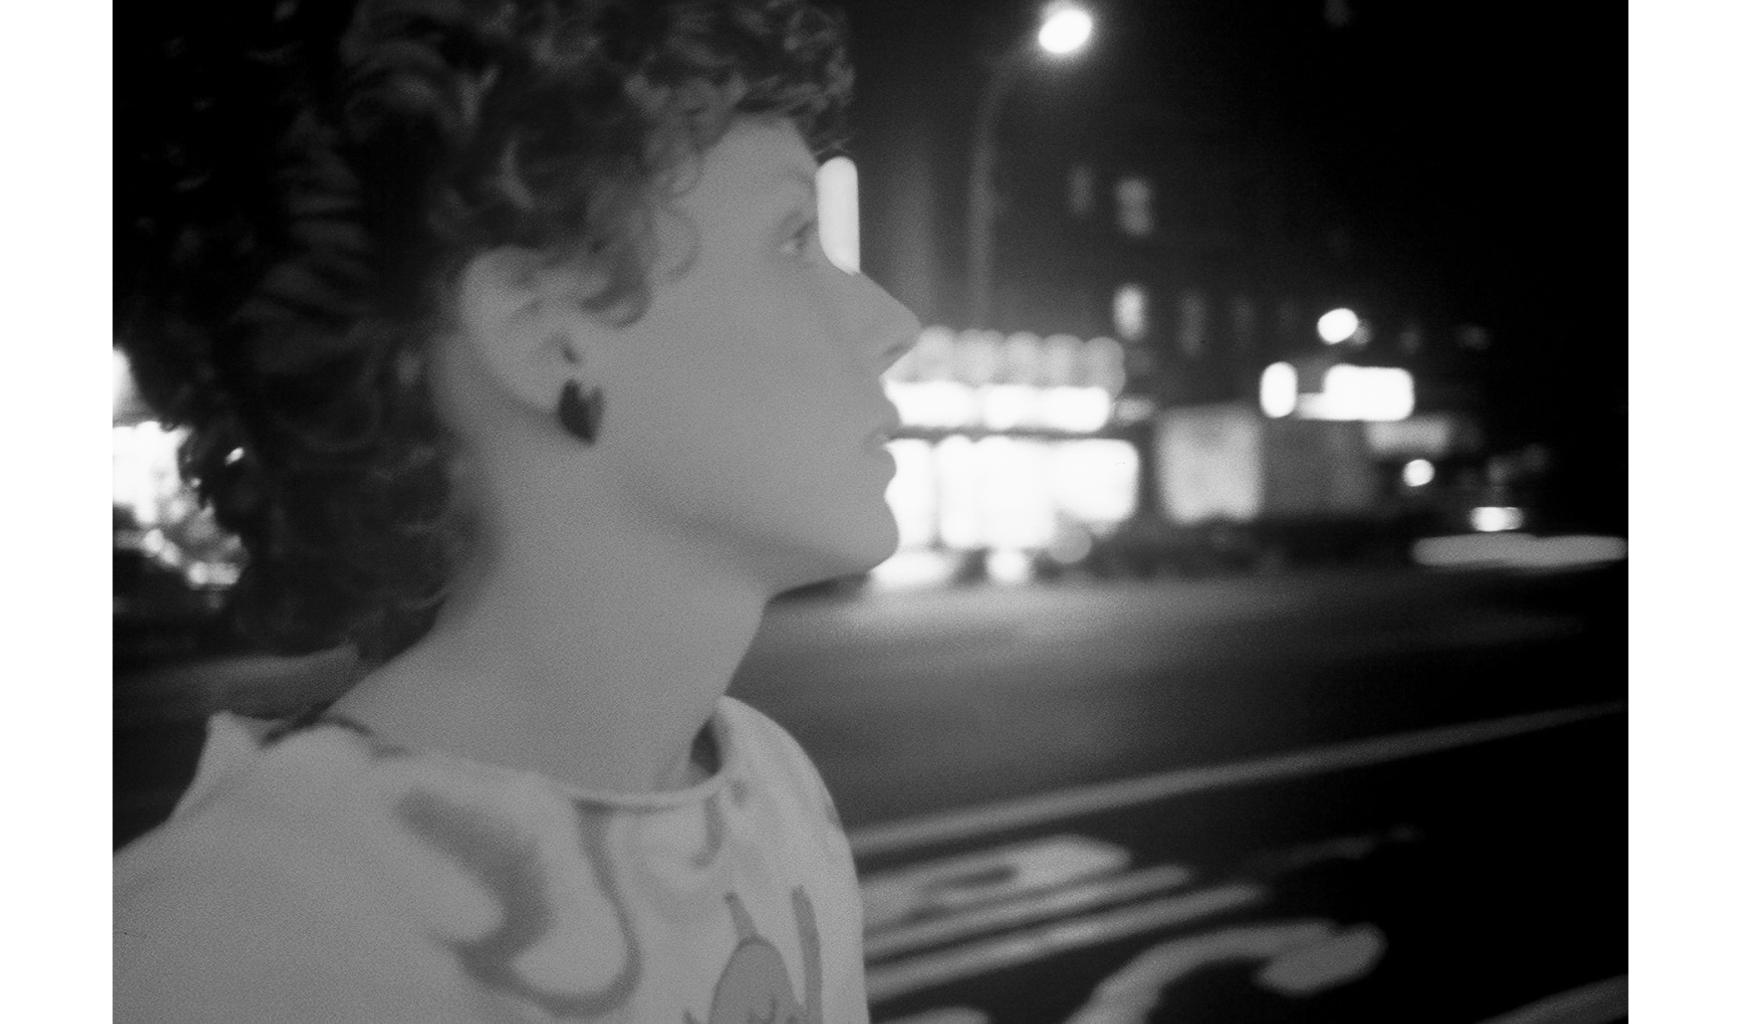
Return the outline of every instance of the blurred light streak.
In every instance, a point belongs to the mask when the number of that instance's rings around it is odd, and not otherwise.
[[[1243,406],[1231,405],[1175,408],[1164,414],[1157,449],[1162,505],[1170,520],[1185,526],[1222,519],[1234,522],[1251,522],[1263,511],[1265,494],[1264,423]]]
[[[119,348],[112,350],[112,414],[117,418],[131,405],[134,387],[129,360]]]
[[[1298,402],[1298,373],[1290,363],[1281,362],[1272,364],[1263,371],[1260,380],[1260,408],[1270,418],[1283,418],[1294,412]]]
[[[1056,531],[1057,517],[1052,495],[1046,485],[1045,446],[1039,442],[1001,437],[987,437],[976,443],[978,517],[982,525],[984,541],[991,547],[1015,550],[1040,548],[1050,542]]]
[[[1078,522],[1091,527],[1111,528],[1130,518],[1136,511],[1140,473],[1140,454],[1132,443],[1120,440],[1098,438],[1061,442],[1049,447],[1048,485],[1059,511]]]
[[[1084,344],[1082,351],[1082,383],[1088,386],[1100,388],[1107,392],[1109,397],[1122,391],[1126,382],[1125,357],[1124,346],[1114,339],[1106,337],[1095,337]]]
[[[999,430],[1039,426],[1041,422],[1041,389],[1025,384],[1004,384],[1000,385],[987,385],[980,390],[981,423],[988,429]]]
[[[1030,581],[1033,576],[1033,562],[1031,556],[1021,550],[1009,548],[997,548],[988,553],[986,561],[986,570],[988,578],[995,582],[1003,584],[1018,584]]]
[[[1483,533],[1495,533],[1520,529],[1524,522],[1524,515],[1521,509],[1511,506],[1479,506],[1472,509],[1469,514],[1470,525],[1476,530]]]
[[[1317,331],[1320,337],[1325,343],[1333,345],[1347,341],[1354,336],[1360,325],[1359,317],[1352,310],[1345,308],[1336,308],[1325,313],[1317,320]]]
[[[959,568],[960,558],[957,554],[929,549],[901,550],[870,571],[871,586],[879,590],[898,590],[921,589],[946,584]]]
[[[1095,387],[1054,387],[1043,390],[1040,399],[1040,420],[1042,425],[1058,430],[1080,433],[1091,433],[1102,429],[1110,419],[1112,411],[1112,396],[1106,389]]]
[[[945,546],[961,550],[971,550],[982,546],[984,534],[979,508],[979,463],[977,450],[972,440],[959,434],[942,439],[935,447],[939,538]]]
[[[1598,566],[1622,561],[1627,557],[1628,545],[1623,538],[1592,535],[1570,535],[1546,538],[1524,533],[1474,534],[1424,538],[1414,543],[1411,554],[1416,564],[1432,567],[1502,567],[1536,569],[1562,569]]]
[[[980,405],[975,390],[965,384],[946,380],[927,380],[913,382],[891,381],[885,384],[886,393],[899,412],[903,425],[926,428],[955,429],[973,426],[978,422]]]
[[[1298,396],[1297,411],[1300,418],[1342,421],[1400,421],[1408,418],[1414,410],[1415,399],[1413,375],[1401,368],[1338,364],[1326,370],[1322,393]]]
[[[127,510],[141,527],[152,527],[164,521],[168,508],[184,491],[177,464],[177,452],[186,430],[168,430],[157,421],[148,420],[135,424],[116,426],[112,429],[112,503]]]
[[[1045,550],[1047,556],[1054,562],[1060,565],[1075,565],[1085,560],[1092,551],[1093,545],[1093,538],[1089,531],[1076,524],[1070,524],[1060,528],[1057,535]]]
[[[1364,429],[1367,442],[1374,455],[1387,457],[1410,455],[1428,458],[1442,458],[1451,453],[1460,428],[1456,418],[1451,414],[1438,413],[1413,416],[1405,420],[1368,422]]]
[[[816,176],[819,237],[824,252],[835,265],[851,273],[858,273],[860,268],[859,185],[857,168],[852,160],[844,156],[837,156],[829,160],[818,169]]]
[[[935,478],[936,469],[931,446],[924,441],[912,439],[896,439],[888,443],[888,448],[896,463],[896,472],[885,495],[897,522],[901,548],[905,549],[931,546],[937,539],[937,490]]]
[[[1147,290],[1138,284],[1126,283],[1118,287],[1114,294],[1112,316],[1116,332],[1125,340],[1139,340],[1147,334],[1149,323],[1148,300]]]

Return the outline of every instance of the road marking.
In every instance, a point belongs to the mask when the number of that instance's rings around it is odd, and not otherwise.
[[[1304,919],[1223,928],[1215,932],[1168,941],[1144,951],[1097,985],[1087,1003],[1070,1016],[1065,1024],[1142,1024],[1154,1018],[1154,1011],[1163,1006],[1169,987],[1210,965],[1251,961],[1262,963],[1258,976],[1260,985],[1264,973],[1301,955],[1318,959],[1313,971],[1293,973],[1313,975],[1297,979],[1302,983],[1288,994],[1302,996],[1350,982],[1369,974],[1383,951],[1383,935],[1369,924],[1340,930],[1332,920]]]
[[[949,1007],[924,1011],[916,1015],[883,1022],[881,1024],[992,1024],[990,1015],[978,1009],[969,1007]]]
[[[863,943],[866,960],[881,960],[925,948],[940,946],[980,934],[1152,896],[1188,884],[1194,876],[1189,869],[1179,865],[1162,865],[1114,877],[1097,879],[958,914],[868,932]]]
[[[1264,888],[1248,884],[1231,884],[1034,928],[962,946],[867,968],[867,994],[874,1003],[962,979],[1024,964],[1088,946],[1097,945],[1260,902],[1268,894]]]
[[[1627,703],[1621,701],[1520,715],[1341,743],[1241,762],[1174,771],[1082,787],[855,829],[848,834],[853,853],[860,859],[997,832],[1033,826],[1077,815],[1107,811],[1213,789],[1302,777],[1399,760],[1486,743],[1623,713]]]
[[[1489,1020],[1484,1024],[1612,1024],[1625,1019],[1628,1013],[1628,977],[1623,975],[1547,998]]]
[[[866,930],[873,932],[911,918],[958,911],[1051,889],[1087,878],[1117,873],[1130,866],[1134,856],[1124,847],[1080,835],[1055,835],[868,875],[860,879]]]

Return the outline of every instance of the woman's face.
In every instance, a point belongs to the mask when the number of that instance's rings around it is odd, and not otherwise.
[[[607,399],[597,453],[630,513],[712,558],[720,556],[778,589],[869,568],[894,552],[897,532],[884,496],[894,465],[883,443],[898,420],[879,377],[913,342],[920,327],[912,314],[867,278],[838,269],[821,251],[816,230],[815,162],[797,131],[786,121],[740,119],[703,158],[692,187],[671,201],[661,227],[661,257],[684,264],[652,275],[650,306],[639,320],[613,335],[597,369]]]

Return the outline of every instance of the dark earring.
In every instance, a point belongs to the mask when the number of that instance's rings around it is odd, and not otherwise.
[[[557,411],[557,417],[562,427],[581,441],[589,445],[595,442],[603,412],[604,396],[598,387],[591,388],[583,395],[579,382],[570,379],[562,388]]]

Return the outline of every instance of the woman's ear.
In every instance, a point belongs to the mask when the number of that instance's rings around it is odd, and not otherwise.
[[[591,334],[604,325],[582,312],[576,299],[577,276],[571,268],[550,264],[537,250],[503,245],[474,255],[460,273],[458,293],[458,314],[462,345],[471,348],[478,362],[503,390],[525,405],[544,411],[554,408],[564,384],[592,344]]]

